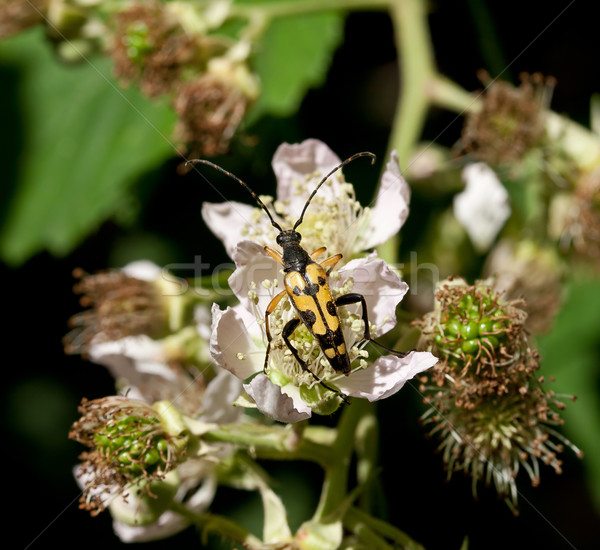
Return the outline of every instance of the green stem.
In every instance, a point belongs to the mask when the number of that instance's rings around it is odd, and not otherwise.
[[[360,420],[373,405],[364,399],[354,399],[344,410],[337,429],[337,437],[331,449],[331,459],[325,467],[325,476],[320,500],[313,519],[318,521],[323,519],[339,510],[348,493],[348,476],[351,459],[353,453],[356,430]]]
[[[323,438],[322,429],[312,430],[310,426],[305,429],[301,438],[297,438],[296,432],[282,427],[236,424],[217,426],[201,436],[205,441],[229,443],[251,450],[254,456],[263,459],[292,460],[303,460],[315,462],[326,468],[332,461],[332,450],[328,445],[321,442]]]
[[[331,10],[370,10],[379,9],[383,10],[387,9],[393,0],[290,0],[288,1],[267,3],[263,2],[239,4],[234,4],[231,8],[231,15],[236,16],[249,18],[253,17],[256,12],[260,12],[262,16],[268,18],[283,17],[306,14],[306,13]]]
[[[344,518],[344,525],[351,530],[353,525],[361,524],[367,527],[372,531],[378,533],[382,536],[399,544],[404,548],[408,550],[424,550],[424,547],[415,541],[402,531],[386,522],[376,518],[355,507],[351,507],[347,512]]]
[[[215,532],[224,537],[241,544],[250,549],[255,548],[262,548],[262,542],[243,527],[225,517],[213,514],[196,514],[180,503],[173,502],[169,508],[184,518],[188,520],[200,530],[205,530],[209,532]]]
[[[344,521],[344,527],[356,535],[365,546],[371,550],[392,550],[393,547],[387,543],[385,539],[378,534],[353,514],[346,514]]]
[[[401,80],[399,102],[392,128],[389,148],[397,150],[401,170],[406,168],[414,145],[420,137],[429,105],[428,88],[435,75],[434,54],[430,38],[425,4],[424,0],[396,0],[390,4],[390,14],[394,25]]]
[[[366,510],[372,510],[373,492],[373,486],[377,468],[378,452],[379,430],[377,418],[374,407],[370,407],[372,408],[361,418],[356,431],[357,475],[358,484],[363,486],[359,499],[361,509]]]
[[[443,76],[438,74],[433,79],[430,83],[428,89],[429,97],[432,105],[453,111],[462,115],[467,112],[474,112],[478,110],[480,106],[480,102],[475,95],[467,91],[453,81]]]
[[[434,56],[430,38],[424,0],[391,0],[389,6],[390,14],[394,27],[400,77],[400,93],[389,141],[386,159],[390,156],[392,150],[397,150],[400,168],[403,171],[409,164],[411,152],[421,135],[429,105],[427,89],[435,74]],[[389,263],[396,263],[398,259],[399,237],[395,236],[378,247],[378,255]]]

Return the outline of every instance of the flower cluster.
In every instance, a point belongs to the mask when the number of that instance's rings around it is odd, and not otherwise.
[[[204,204],[203,215],[208,225],[222,240],[237,266],[229,282],[240,304],[223,310],[213,305],[213,332],[211,338],[211,354],[217,363],[243,380],[254,377],[243,387],[260,411],[277,420],[293,422],[309,418],[312,413],[331,414],[342,402],[342,395],[360,397],[374,401],[395,394],[406,381],[434,364],[437,359],[430,354],[412,351],[405,356],[385,355],[369,361],[370,353],[366,348],[365,328],[360,305],[336,308],[352,367],[349,377],[333,369],[318,341],[305,326],[296,329],[289,340],[307,367],[300,365],[283,338],[285,326],[299,315],[287,297],[269,314],[269,325],[272,338],[268,363],[264,361],[268,341],[265,322],[265,311],[284,285],[280,266],[265,253],[263,245],[273,241],[272,231],[267,231],[269,220],[262,210],[235,203],[220,205]],[[395,309],[409,288],[391,268],[373,253],[360,253],[383,242],[396,233],[406,219],[408,207],[408,188],[400,174],[396,159],[392,157],[382,178],[382,183],[373,209],[361,207],[356,201],[352,187],[341,175],[331,178],[313,199],[299,230],[303,232],[303,244],[310,250],[328,249],[343,252],[342,266],[329,277],[333,300],[351,292],[364,296],[370,333],[374,338],[384,334],[396,326]],[[284,227],[294,225],[316,183],[341,161],[326,145],[316,140],[307,140],[299,145],[282,145],[274,156],[273,167],[278,177],[277,200],[267,199],[267,203],[274,203],[278,221]]]
[[[70,437],[90,448],[81,455],[82,463],[77,469],[76,476],[82,488],[81,506],[95,514],[109,507],[114,519],[114,530],[123,541],[141,541],[168,536],[186,527],[190,522],[168,508],[176,503],[198,514],[208,507],[216,491],[216,467],[224,449],[200,444],[198,438],[208,424],[236,422],[242,412],[231,405],[241,391],[241,385],[233,376],[211,364],[206,341],[210,330],[207,309],[192,291],[182,292],[183,283],[149,261],[137,261],[117,270],[110,270],[92,275],[75,270],[80,281],[75,285],[75,292],[82,294],[81,303],[89,308],[71,318],[72,331],[64,338],[65,352],[78,353],[92,361],[106,366],[115,379],[118,395],[82,402],[80,409],[82,416],[72,427]]]
[[[557,474],[561,472],[561,460],[556,456],[566,445],[580,455],[579,450],[555,429],[562,424],[560,413],[565,404],[550,391],[544,388],[544,377],[538,375],[539,355],[529,344],[524,325],[526,314],[521,308],[521,301],[504,301],[487,282],[482,281],[470,286],[461,279],[450,279],[441,284],[436,296],[436,309],[418,322],[423,331],[421,345],[439,355],[441,360],[430,372],[423,375],[421,387],[428,409],[422,418],[424,424],[431,426],[430,434],[439,438],[441,451],[448,476],[461,471],[471,476],[474,496],[480,481],[493,485],[514,512],[518,510],[517,474],[521,468],[527,472],[534,487],[540,482],[540,463],[551,466]]]
[[[452,208],[433,221],[431,244],[432,258],[442,278],[458,273],[469,273],[473,276],[493,277],[495,289],[511,298],[524,297],[528,329],[534,334],[548,333],[563,298],[562,286],[573,265],[595,274],[598,265],[600,225],[598,202],[600,155],[600,139],[597,131],[589,130],[550,110],[550,101],[555,83],[553,78],[535,74],[522,76],[519,87],[482,74],[485,90],[476,95],[465,110],[465,122],[457,147],[452,151],[436,144],[426,144],[417,149],[408,174],[421,190],[451,197]]]
[[[320,463],[331,450],[332,436],[309,427],[291,432],[277,423],[293,424],[317,414],[329,416],[352,397],[375,401],[394,395],[407,381],[433,366],[438,359],[429,352],[391,350],[387,340],[384,355],[378,354],[379,340],[396,327],[396,308],[409,288],[396,271],[371,250],[397,233],[408,216],[409,191],[393,154],[382,177],[379,192],[372,208],[359,205],[352,186],[338,170],[315,194],[299,227],[314,260],[332,268],[318,284],[327,286],[332,302],[326,309],[338,325],[350,367],[346,373],[335,369],[312,329],[300,323],[291,299],[283,292],[284,274],[270,246],[276,241],[263,210],[239,203],[204,204],[203,213],[209,227],[221,237],[237,266],[228,280],[237,302],[213,292],[210,297],[224,300],[209,307],[204,293],[195,293],[192,287],[147,260],[92,275],[77,270],[76,291],[87,309],[71,318],[72,331],[64,338],[65,351],[106,366],[115,378],[119,394],[81,403],[81,417],[73,426],[69,436],[87,447],[75,472],[82,488],[81,506],[95,514],[108,508],[113,516],[115,532],[125,541],[139,541],[168,536],[187,526],[193,516],[199,526],[219,484],[260,491],[265,507],[265,540],[257,542],[252,535],[235,530],[233,538],[251,548],[288,544],[318,534],[332,540],[330,548],[338,548],[344,534],[341,520],[329,526],[317,519],[305,522],[294,537],[288,528],[281,502],[268,486],[252,459],[266,445],[270,457],[274,448],[285,457],[299,453]],[[282,144],[272,162],[278,178],[278,200],[262,199],[274,208],[273,216],[283,228],[295,224],[317,183],[341,163],[339,159],[323,142],[311,139],[296,145]],[[348,295],[358,297],[336,307],[333,302]],[[321,260],[327,250],[342,252],[328,261]],[[232,525],[222,518],[222,529],[228,533]],[[257,408],[264,416],[249,413],[248,408]],[[268,306],[277,295],[277,307]],[[291,321],[296,329],[285,333]],[[268,310],[269,342],[265,314]]]
[[[70,61],[79,61],[95,51],[102,51],[112,57],[115,75],[123,85],[136,84],[146,96],[153,98],[167,97],[178,117],[174,138],[190,156],[211,156],[226,152],[232,139],[248,109],[259,95],[258,77],[247,66],[252,42],[244,36],[235,39],[220,29],[231,16],[231,3],[218,1],[201,6],[178,2],[92,2],[81,0],[56,0],[45,5],[16,7],[8,15],[20,18],[5,29],[0,26],[0,35],[15,32],[34,22],[44,21],[61,57]]]

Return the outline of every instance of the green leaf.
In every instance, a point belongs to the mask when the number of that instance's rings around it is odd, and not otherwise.
[[[555,384],[549,384],[549,388],[556,392],[575,395],[577,399],[575,403],[568,403],[566,409],[561,413],[565,421],[563,431],[584,453],[583,463],[590,481],[589,485],[597,507],[600,511],[600,420],[600,396],[597,389],[597,382],[600,365],[600,281],[578,282],[569,283],[567,299],[557,317],[552,331],[539,339],[538,346],[542,357],[541,372],[545,377],[552,376],[556,379]]]
[[[110,76],[112,63],[107,59],[91,58],[76,66],[61,64],[54,56],[40,29],[35,29],[0,43],[0,67],[17,70],[18,104],[12,108],[19,111],[23,137],[17,157],[3,161],[17,163],[13,170],[16,176],[5,222],[0,233],[0,254],[7,263],[18,264],[45,248],[57,256],[67,254],[88,234],[119,209],[125,207],[128,186],[143,172],[172,155],[175,149],[169,138],[175,119],[174,113],[165,105],[156,105],[133,89],[121,90]],[[2,128],[3,140],[10,139],[9,128]]]
[[[341,40],[343,29],[343,14],[338,12],[322,12],[311,14],[306,14],[274,19],[270,24],[257,47],[254,68],[260,77],[261,85],[261,94],[247,120],[253,121],[265,114],[288,116],[296,110],[308,89],[320,85],[324,80],[335,49]]]

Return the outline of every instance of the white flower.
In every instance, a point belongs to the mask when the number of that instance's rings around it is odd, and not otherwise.
[[[476,163],[465,166],[462,175],[465,182],[465,189],[454,197],[454,214],[461,224],[466,230],[475,248],[482,253],[487,251],[511,214],[508,193],[492,169],[484,163]]]
[[[353,370],[349,377],[334,371],[317,342],[304,326],[300,325],[292,335],[291,342],[308,365],[312,374],[302,369],[281,338],[283,327],[297,315],[286,296],[269,317],[269,326],[273,339],[266,373],[262,374],[266,354],[265,311],[272,298],[282,287],[279,265],[267,256],[260,245],[249,241],[242,241],[232,254],[238,267],[230,279],[230,285],[240,301],[239,305],[222,311],[217,305],[213,305],[213,330],[210,346],[211,354],[217,363],[243,380],[259,374],[243,387],[263,413],[282,422],[294,422],[310,417],[313,411],[319,412],[324,389],[317,382],[315,375],[328,387],[336,388],[347,395],[366,398],[372,401],[388,397],[398,391],[406,381],[436,363],[437,359],[431,354],[423,352],[412,352],[405,357],[386,355],[367,366],[361,306],[357,304],[339,307],[338,312],[348,354],[353,363]],[[334,298],[351,291],[364,296],[367,307],[371,336],[375,338],[395,327],[395,308],[409,288],[386,263],[373,254],[366,258],[352,260],[330,276],[330,287]]]
[[[363,207],[356,201],[353,186],[345,181],[340,171],[332,175],[313,198],[299,229],[303,238],[303,245],[309,252],[325,245],[333,253],[342,253],[345,259],[349,259],[386,241],[397,233],[407,219],[410,190],[399,170],[397,155],[394,151],[383,176],[373,208]],[[332,152],[326,144],[316,139],[309,139],[299,144],[283,144],[277,149],[272,162],[273,169],[277,177],[277,196],[274,215],[275,219],[283,228],[292,227],[298,218],[310,194],[322,178],[340,163],[339,157]],[[240,240],[248,239],[263,245],[273,245],[277,233],[265,213],[256,206],[231,201],[219,204],[204,203],[202,211],[203,217],[208,226],[223,242],[231,258]],[[261,197],[266,204],[272,203],[272,199]]]
[[[203,215],[206,223],[223,241],[237,268],[228,281],[240,304],[223,310],[214,304],[210,352],[216,362],[242,380],[252,379],[243,387],[263,413],[281,422],[294,422],[310,417],[313,412],[328,414],[340,405],[340,393],[375,400],[392,395],[411,377],[434,364],[438,360],[430,354],[413,352],[404,357],[389,355],[379,358],[369,368],[361,303],[340,306],[337,310],[347,353],[353,369],[348,377],[334,369],[315,338],[302,323],[290,335],[290,342],[308,368],[303,368],[283,340],[282,332],[289,321],[299,318],[288,297],[283,298],[269,316],[269,326],[272,339],[268,363],[265,364],[267,345],[265,313],[271,301],[284,288],[281,266],[265,253],[264,245],[274,246],[278,234],[263,209],[232,202],[218,205],[204,204]],[[313,198],[298,229],[302,235],[302,246],[310,252],[326,246],[330,254],[341,253],[347,262],[329,276],[329,283],[333,299],[351,292],[363,295],[365,299],[371,337],[376,338],[392,329],[396,325],[395,308],[409,288],[386,263],[372,254],[365,258],[355,258],[359,253],[377,246],[396,234],[408,216],[409,189],[399,170],[397,155],[393,153],[383,177],[373,208],[363,208],[355,199],[353,186],[345,181],[340,171],[333,174]],[[278,180],[277,199],[270,208],[274,219],[282,228],[292,228],[300,217],[310,195],[325,175],[340,164],[340,159],[322,142],[312,139],[296,145],[283,144],[273,158],[273,168]],[[272,204],[272,199],[261,197],[266,204]]]
[[[113,520],[113,528],[117,536],[124,542],[145,542],[163,539],[176,534],[189,526],[190,522],[180,514],[168,510],[164,512],[153,522],[146,525],[138,525],[140,501],[131,493],[126,499],[120,496],[112,501],[109,507]],[[177,477],[173,484],[178,486],[173,500],[181,503],[193,514],[200,514],[208,509],[214,498],[218,486],[217,477],[212,469],[207,469],[205,462],[197,460],[185,462],[172,475]],[[186,469],[195,469],[198,471],[186,473]]]
[[[113,518],[113,528],[117,536],[124,542],[145,542],[169,537],[181,531],[189,526],[189,520],[177,513],[167,510],[159,514],[147,507],[148,494],[138,498],[136,489],[132,488],[123,494],[122,488],[117,485],[98,485],[95,481],[97,474],[93,469],[76,466],[73,474],[82,491],[88,491],[90,497],[102,502],[102,507],[108,508]],[[183,504],[191,513],[200,514],[208,509],[214,498],[218,484],[212,465],[202,460],[190,460],[182,464],[175,470],[168,473],[160,483],[174,490],[173,500]]]
[[[145,335],[139,335],[108,342],[102,342],[90,345],[89,356],[92,361],[107,367],[122,392],[133,398],[140,399],[151,404],[157,401],[165,400],[173,402],[179,410],[194,418],[201,417],[202,421],[223,423],[236,421],[242,412],[232,405],[242,389],[239,381],[228,373],[219,369],[206,385],[205,374],[212,374],[213,368],[208,363],[203,367],[205,372],[195,368],[184,369],[172,354],[171,339],[154,340]],[[192,333],[194,329],[191,326],[188,332]]]

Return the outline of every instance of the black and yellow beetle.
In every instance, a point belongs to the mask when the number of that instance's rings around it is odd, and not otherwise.
[[[249,192],[256,202],[267,214],[272,224],[279,232],[276,239],[277,244],[283,248],[283,255],[269,246],[263,247],[266,253],[283,266],[285,289],[273,297],[265,312],[265,325],[268,342],[264,365],[266,372],[270,355],[272,337],[269,328],[269,317],[283,298],[287,295],[299,316],[287,322],[282,331],[281,336],[288,348],[303,370],[310,372],[317,381],[322,382],[309,368],[289,339],[301,321],[317,340],[319,345],[334,371],[348,375],[351,371],[351,364],[336,307],[360,303],[362,308],[362,319],[364,323],[364,332],[363,339],[371,342],[396,355],[403,356],[407,354],[389,348],[371,338],[365,298],[361,294],[355,293],[346,294],[334,299],[329,288],[328,275],[342,257],[342,254],[332,255],[320,263],[315,260],[326,251],[326,247],[322,247],[310,254],[300,245],[301,234],[296,230],[303,220],[305,212],[316,193],[332,174],[357,158],[369,155],[374,162],[375,155],[369,152],[360,152],[343,161],[322,178],[307,200],[299,217],[292,229],[284,229],[276,222],[266,206],[252,189],[238,177],[209,161],[202,159],[192,159],[187,162],[185,166],[201,163],[212,167],[238,182]]]

